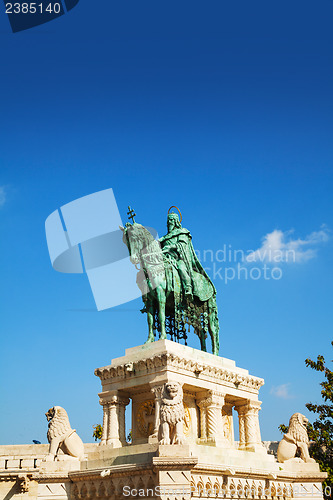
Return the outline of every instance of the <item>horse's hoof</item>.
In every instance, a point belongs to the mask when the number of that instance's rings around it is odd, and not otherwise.
[[[143,344],[148,344],[154,342],[155,339],[153,338],[148,338],[146,342]]]
[[[167,338],[166,334],[162,335],[161,335],[159,340],[166,340]]]

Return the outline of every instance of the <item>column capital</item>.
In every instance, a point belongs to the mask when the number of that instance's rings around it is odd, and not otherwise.
[[[150,385],[151,389],[151,392],[154,394],[155,398],[159,399],[163,398],[162,397],[164,386],[166,384],[159,384],[157,385]]]
[[[101,398],[99,400],[99,404],[103,406],[104,407],[108,405],[109,403],[109,401],[105,400],[107,399]]]
[[[114,394],[108,394],[102,395],[104,396],[100,398],[99,403],[103,406],[107,406],[122,405],[126,406],[129,404],[130,400],[126,395],[120,395],[116,393],[112,393]]]
[[[124,406],[127,406],[130,402],[130,398],[129,398],[125,396],[118,396],[118,399],[117,404]]]
[[[262,402],[261,401],[257,401],[249,400],[247,404],[247,406],[248,412],[255,413],[256,413],[261,410],[261,406]]]
[[[200,408],[202,408],[212,406],[218,406],[222,407],[224,405],[225,395],[227,394],[216,391],[210,390],[209,389],[202,397],[197,399],[197,403]]]
[[[245,400],[235,404],[234,405],[235,410],[237,411],[239,415],[246,415],[252,413],[254,414],[258,412],[261,408],[260,408],[262,403],[261,401],[253,400]]]

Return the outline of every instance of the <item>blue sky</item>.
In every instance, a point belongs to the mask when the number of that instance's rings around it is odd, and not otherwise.
[[[136,209],[138,221],[156,228],[161,235],[166,231],[166,213],[171,204],[182,209],[184,226],[191,230],[195,249],[217,251],[230,244],[233,249],[261,249],[264,236],[278,230],[285,248],[296,248],[301,258],[297,262],[281,263],[282,279],[232,280],[227,284],[216,276],[221,329],[221,355],[235,360],[237,365],[266,380],[259,397],[264,402],[260,416],[263,440],[281,438],[277,426],[297,410],[306,413],[304,403],[319,401],[320,377],[305,366],[304,359],[321,353],[331,360],[333,268],[332,263],[332,215],[333,35],[331,27],[333,4],[328,0],[316,4],[308,1],[244,1],[118,2],[81,0],[71,12],[43,26],[12,35],[6,14],[0,12],[1,99],[0,198],[2,284],[1,291],[1,392],[0,443],[30,443],[34,438],[46,443],[47,424],[44,414],[53,404],[66,407],[73,425],[85,441],[92,441],[92,425],[102,421],[102,409],[98,403],[99,381],[93,374],[95,367],[107,365],[113,357],[123,355],[125,348],[144,343],[147,332],[140,299],[102,312],[97,312],[86,276],[55,273],[50,263],[43,226],[48,215],[62,205],[80,197],[109,187],[113,188],[121,214],[125,220],[128,203]],[[199,346],[192,334],[192,346]]]

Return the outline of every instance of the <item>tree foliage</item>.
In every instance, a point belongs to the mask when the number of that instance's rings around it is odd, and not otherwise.
[[[320,384],[322,388],[321,395],[323,400],[322,404],[316,404],[310,403],[306,404],[307,409],[317,415],[316,419],[313,423],[308,425],[308,434],[311,442],[310,453],[311,457],[315,459],[319,464],[321,471],[327,472],[328,477],[323,486],[329,486],[333,491],[333,371],[328,368],[322,355],[318,355],[315,362],[309,358],[305,360],[306,365],[318,372],[323,372],[325,379]],[[333,345],[333,341],[330,343]]]
[[[281,424],[278,428],[281,432],[283,434],[287,434],[288,432],[288,426],[284,424]]]
[[[93,434],[92,434],[95,440],[96,441],[101,439],[102,438],[103,426],[100,424],[98,424],[93,426],[94,430]],[[132,431],[130,430],[128,435],[126,439],[127,442],[130,443],[132,442]]]
[[[311,368],[318,372],[323,372],[325,379],[319,384],[322,387],[321,394],[323,400],[322,404],[317,404],[309,403],[305,405],[309,411],[317,415],[317,417],[313,424],[309,423],[307,429],[310,442],[309,455],[317,461],[322,472],[327,472],[328,476],[326,480],[323,484],[324,494],[325,498],[331,498],[330,491],[333,492],[333,371],[328,368],[322,355],[318,355],[316,362],[308,358],[305,361],[306,366]],[[288,426],[281,424],[278,428],[285,435],[288,431]],[[330,343],[333,345],[333,341]]]
[[[93,436],[95,440],[96,441],[101,439],[102,435],[102,429],[103,431],[102,425],[98,424],[93,426],[94,429]]]

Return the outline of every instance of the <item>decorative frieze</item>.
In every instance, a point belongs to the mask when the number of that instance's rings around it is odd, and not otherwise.
[[[111,379],[119,379],[131,377],[133,373],[142,375],[142,372],[147,373],[152,373],[159,368],[169,366],[181,370],[187,371],[196,376],[205,377],[210,379],[222,381],[227,385],[238,388],[245,388],[257,392],[264,383],[263,379],[246,374],[241,374],[236,371],[207,364],[189,359],[185,359],[172,353],[163,353],[147,358],[132,362],[130,372],[126,369],[127,363],[121,364],[117,366],[108,366],[96,369],[94,374],[104,381]]]

